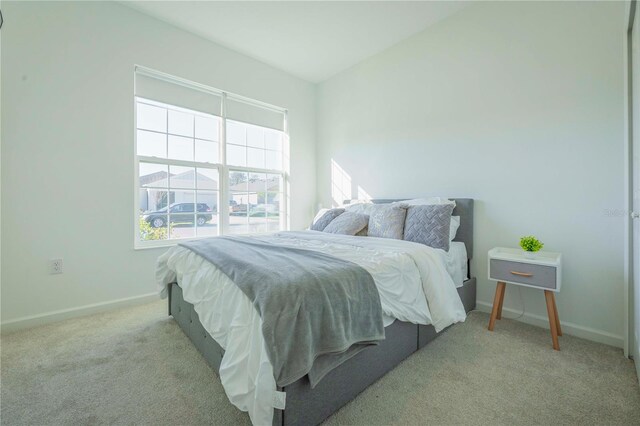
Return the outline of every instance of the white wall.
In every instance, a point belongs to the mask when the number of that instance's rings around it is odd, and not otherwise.
[[[133,153],[133,74],[135,63],[290,109],[291,165],[292,228],[302,228],[308,223],[315,201],[315,86],[261,63],[158,21],[116,3],[77,2],[73,3],[20,3],[3,1],[2,56],[2,268],[2,324],[21,318],[147,294],[155,291],[154,274],[155,260],[164,249],[133,251],[134,160]],[[54,257],[64,257],[65,274],[48,275],[47,261]]]
[[[351,178],[354,197],[359,186],[375,199],[439,195],[476,198],[474,275],[479,278],[478,308],[489,310],[496,284],[487,280],[486,251],[495,246],[517,246],[520,235],[534,234],[545,242],[545,249],[564,253],[563,288],[556,301],[566,332],[621,346],[623,330],[623,217],[605,212],[624,208],[623,2],[485,2],[469,7],[433,27],[319,85],[317,161],[319,198],[325,205],[331,203],[331,163],[333,159]],[[540,291],[523,289],[527,314],[523,320],[546,326],[545,300]],[[517,288],[508,287],[505,303],[506,317],[521,309]]]

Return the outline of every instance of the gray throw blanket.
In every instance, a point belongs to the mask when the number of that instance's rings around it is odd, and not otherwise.
[[[215,237],[179,244],[209,261],[229,277],[251,300],[263,320],[262,330],[277,385],[282,387],[292,383],[308,374],[312,387],[328,372],[369,345],[375,344],[385,336],[379,295],[372,276],[359,265],[316,251],[281,246],[250,237]]]

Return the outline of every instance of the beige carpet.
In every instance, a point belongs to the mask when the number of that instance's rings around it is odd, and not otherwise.
[[[474,311],[464,324],[456,325],[377,382],[328,420],[328,424],[464,425],[571,424],[640,424],[640,392],[632,361],[625,359],[619,349],[567,336],[561,338],[561,352],[552,351],[549,331],[508,320],[499,321],[493,334],[486,330],[488,315]],[[170,424],[174,425],[249,424],[249,419],[228,402],[219,381],[173,320],[167,317],[165,303],[157,303],[60,323],[3,336],[1,340],[1,421],[3,425]]]

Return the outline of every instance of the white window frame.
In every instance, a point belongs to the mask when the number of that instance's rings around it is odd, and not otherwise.
[[[289,169],[290,171],[289,155],[288,109],[269,104],[164,73],[137,64],[134,68],[134,93],[133,100],[134,118],[133,133],[134,145],[133,149],[134,157],[134,249],[142,249],[174,246],[180,242],[211,237],[209,236],[199,236],[184,238],[169,238],[165,240],[141,240],[139,223],[140,217],[139,205],[140,199],[140,191],[139,166],[140,162],[174,166],[204,168],[218,171],[219,180],[218,199],[218,235],[229,234],[229,212],[221,207],[228,205],[221,200],[229,200],[228,176],[230,171],[253,173],[276,174],[282,176],[282,182],[281,194],[283,199],[280,208],[280,223],[281,229],[286,230],[290,229]],[[138,155],[137,146],[137,107],[138,99],[147,99],[136,95],[135,82],[138,74],[214,95],[219,96],[221,100],[219,154],[219,163],[206,163]],[[227,119],[226,104],[227,99],[274,111],[283,114],[283,130],[284,138],[281,153],[282,170],[277,170],[228,165],[226,155],[227,142],[226,137],[226,123]],[[233,235],[257,235],[255,233]],[[197,178],[195,186],[197,192]],[[250,123],[243,124],[254,125]]]

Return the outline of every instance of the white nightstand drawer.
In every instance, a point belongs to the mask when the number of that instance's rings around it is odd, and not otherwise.
[[[489,270],[490,279],[501,281],[516,283],[553,290],[557,290],[557,267],[550,266],[495,259],[490,259],[490,272]]]

